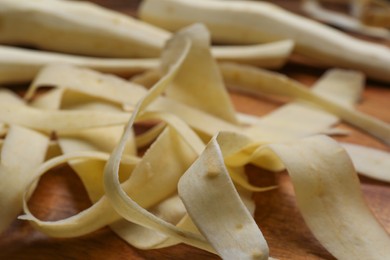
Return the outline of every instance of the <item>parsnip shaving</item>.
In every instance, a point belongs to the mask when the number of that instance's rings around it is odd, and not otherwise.
[[[296,44],[294,51],[320,62],[325,65],[349,68],[365,72],[369,77],[390,82],[390,50],[384,46],[364,41],[354,38],[334,29],[284,10],[268,2],[260,1],[221,1],[215,0],[201,1],[179,0],[145,0],[142,4],[138,15],[144,20],[168,30],[175,31],[183,27],[196,22],[203,22],[210,31],[213,40],[224,43],[251,44],[287,39],[293,40]]]
[[[351,109],[338,103],[309,91],[300,83],[287,78],[279,74],[265,71],[254,67],[235,64],[221,64],[220,67],[224,76],[225,81],[230,85],[238,85],[245,91],[256,94],[259,91],[269,94],[278,95],[282,95],[297,98],[301,100],[307,101],[318,107],[327,111],[339,117],[346,122],[355,126],[377,138],[387,144],[390,144],[390,126],[386,123],[368,115],[362,113],[356,110]]]
[[[0,83],[21,83],[31,81],[37,75],[41,68],[48,64],[68,64],[92,68],[99,71],[116,74],[123,76],[128,76],[150,69],[157,68],[159,61],[156,59],[109,59],[87,57],[65,54],[46,52],[44,51],[32,50],[0,45]]]
[[[147,103],[152,101],[167,84],[176,73],[182,61],[185,56],[188,49],[189,44],[188,44],[186,39],[184,37],[183,42],[183,54],[178,60],[172,67],[172,68],[166,77],[161,80],[157,86],[152,90],[155,90],[151,92],[151,96],[147,96],[143,99],[145,103],[141,104],[140,107],[145,106]],[[47,228],[46,232],[50,232],[50,228],[54,227],[53,231],[53,235],[58,235],[62,234],[60,228],[56,227],[54,222],[52,226],[48,223],[44,223],[39,221],[34,218],[30,218],[41,225],[41,228]],[[87,216],[87,221],[91,220],[90,218],[91,214],[88,214],[88,210],[83,213],[78,214],[81,216]],[[146,196],[140,196],[139,199],[144,200],[146,199],[150,201],[152,199],[148,191],[149,196],[145,197]],[[147,163],[140,167],[149,167],[146,165],[150,165],[151,160],[147,155],[146,157]],[[100,205],[104,205],[100,207],[103,208],[106,215],[109,210],[107,210],[103,199]],[[133,181],[135,177],[133,177],[129,187],[130,191],[132,189],[132,185],[136,185],[137,181]],[[179,166],[175,163],[172,168],[175,172],[179,171],[180,173],[180,168],[176,167]],[[109,216],[100,218],[99,225],[104,219],[108,217],[108,218],[112,219],[112,215],[116,215],[111,213],[111,217]],[[65,232],[61,236],[70,234],[70,230],[65,228]],[[149,186],[150,184],[152,189],[153,185],[150,178],[147,178],[148,184]],[[199,239],[198,243],[203,244],[199,238],[198,240],[195,235],[195,244]],[[90,209],[97,208],[100,206],[96,204]],[[142,192],[144,192],[148,190],[145,186]],[[139,178],[138,182],[144,180],[144,177],[140,179]],[[175,149],[166,149],[169,151],[175,151]],[[151,154],[158,155],[160,153],[155,152]],[[98,225],[94,223],[93,225],[95,229]],[[142,168],[139,169],[141,174],[143,172]],[[126,131],[125,136],[129,134],[130,133]],[[158,176],[156,177],[164,178],[164,176]],[[164,191],[160,189],[159,194]],[[75,232],[80,234],[81,230]],[[156,198],[161,198],[161,196],[156,196]],[[74,225],[74,223],[69,223],[69,225]],[[202,246],[207,248],[207,244]],[[80,224],[80,221],[76,222],[76,223]],[[136,114],[133,114],[133,119]],[[164,189],[167,190],[168,186]],[[176,158],[173,155],[172,158]],[[141,205],[145,203],[141,202]],[[85,226],[91,226],[90,224]],[[85,233],[85,227],[83,231]],[[158,160],[157,158],[156,156],[156,160]],[[160,183],[159,181],[156,183]]]
[[[18,217],[21,219],[28,220],[40,230],[46,234],[55,237],[72,237],[84,235],[94,231],[121,218],[111,209],[111,208],[108,202],[104,197],[88,209],[76,215],[63,220],[55,221],[42,221],[33,216],[29,210],[27,204],[27,196],[30,191],[32,182],[28,190],[23,190],[24,194],[23,207],[25,215]],[[71,160],[88,158],[98,160],[107,160],[109,156],[107,153],[87,151],[85,152],[80,152],[56,157],[40,165],[38,169],[32,174],[32,180],[38,178],[51,168]],[[138,162],[138,158],[128,158],[125,156],[122,158],[124,163],[134,164]],[[96,218],[97,214],[100,217]]]
[[[30,173],[30,170],[40,165],[44,160],[49,141],[48,137],[35,131],[17,126],[11,126],[8,132],[1,150],[0,163],[0,206],[2,210],[0,212],[0,233],[4,231],[17,216],[22,209],[22,204],[23,194],[26,188],[33,178]],[[21,159],[24,163],[19,163]]]
[[[29,100],[40,86],[53,86],[60,87],[84,93],[93,96],[133,105],[138,102],[140,98],[146,94],[146,90],[140,85],[126,81],[112,75],[99,73],[93,70],[80,68],[67,65],[50,65],[43,68],[34,80],[25,96]],[[111,91],[107,91],[108,88]]]
[[[318,136],[299,141],[283,144],[273,144],[268,147],[274,151],[286,167],[293,183],[298,206],[308,226],[322,245],[338,259],[387,259],[390,255],[390,238],[383,228],[377,221],[363,199],[357,176],[351,161],[343,148],[331,139],[323,136]]]
[[[290,136],[293,138],[301,137],[322,132],[339,121],[338,117],[325,111],[319,110],[314,107],[302,102],[293,102],[279,108],[268,114],[258,119],[247,116],[241,116],[242,119],[252,124],[273,129],[276,132],[284,131],[286,136]],[[363,76],[356,72],[334,69],[326,72],[315,84],[312,89],[312,92],[326,98],[345,106],[352,107],[360,98],[363,87]],[[257,129],[252,129],[251,131],[257,131]]]
[[[130,115],[126,113],[119,113],[96,111],[54,111],[39,109],[17,105],[5,104],[1,103],[0,106],[0,121],[10,124],[15,124],[39,130],[50,131],[62,131],[98,127],[116,125],[120,124],[121,125],[125,124],[129,119]]]
[[[171,84],[166,93],[167,96],[218,117],[227,121],[235,123],[236,121],[234,109],[225,87],[216,63],[213,59],[209,50],[210,42],[209,33],[205,27],[201,24],[197,24],[177,33],[175,37],[188,37],[191,41],[193,45],[189,53]],[[177,41],[170,41],[167,49],[162,56],[162,66],[163,70],[168,70],[172,58],[176,58],[176,48],[174,45]],[[191,71],[192,77],[188,78],[188,71]]]
[[[134,223],[168,234],[181,241],[209,251],[213,251],[205,239],[197,234],[187,232],[176,227],[171,224],[164,221],[142,208],[133,198],[129,197],[121,187],[118,178],[118,173],[121,154],[123,153],[124,146],[128,138],[128,135],[135,120],[144,109],[148,105],[161,94],[161,93],[173,79],[179,71],[181,64],[185,61],[191,45],[189,40],[185,34],[181,34],[171,40],[172,42],[168,44],[168,48],[166,56],[167,61],[171,63],[168,73],[155,85],[149,90],[147,95],[139,101],[125,129],[123,136],[115,149],[106,165],[104,179],[104,183],[106,194],[115,210],[124,218]],[[177,165],[175,167],[177,171]]]
[[[268,246],[261,232],[240,199],[226,170],[221,150],[215,138],[213,138],[204,151],[185,173],[178,184],[179,194],[189,214],[204,236],[208,239],[220,256],[224,259],[268,259]]]
[[[345,143],[342,143],[342,145],[346,150],[351,158],[356,169],[360,174],[379,180],[383,181],[390,182],[390,171],[389,173],[390,165],[390,154],[387,152],[363,146]]]

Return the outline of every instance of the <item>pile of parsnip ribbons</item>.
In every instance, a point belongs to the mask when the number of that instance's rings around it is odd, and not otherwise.
[[[372,214],[363,199],[356,172],[384,181],[390,181],[390,156],[386,152],[351,144],[339,143],[323,134],[341,133],[333,127],[341,119],[390,145],[390,125],[356,110],[353,105],[359,100],[364,83],[364,73],[339,69],[330,70],[310,89],[282,75],[253,66],[277,67],[282,65],[292,50],[327,64],[357,69],[374,78],[390,81],[390,49],[358,40],[327,27],[292,14],[268,3],[210,0],[197,1],[181,0],[145,0],[140,13],[142,19],[177,32],[173,34],[148,24],[88,3],[59,0],[2,0],[0,4],[0,42],[10,44],[29,44],[45,49],[74,54],[62,54],[0,45],[0,82],[7,83],[32,81],[23,99],[7,88],[0,89],[0,232],[4,231],[16,217],[30,222],[40,231],[54,237],[72,237],[84,235],[108,225],[116,233],[133,246],[143,249],[161,248],[183,243],[217,254],[224,259],[270,259],[267,243],[253,217],[255,205],[251,198],[252,192],[267,191],[276,187],[256,187],[249,183],[245,171],[245,165],[250,164],[275,172],[287,170],[291,177],[299,210],[313,234],[328,251],[338,259],[390,259],[390,238]],[[41,221],[28,210],[27,202],[41,176],[50,169],[68,163],[81,179],[93,205],[76,215],[59,221]],[[225,86],[245,92],[261,95],[279,95],[291,98],[291,102],[260,118],[236,112]],[[238,47],[210,47],[211,38],[219,42],[257,44]],[[148,123],[149,129],[137,136],[134,132],[134,125]],[[130,81],[101,71],[123,75],[140,73]],[[88,58],[79,54],[127,58]],[[137,151],[146,147],[146,152],[140,157]],[[53,87],[42,92],[39,87]],[[324,45],[315,43],[323,38]]]

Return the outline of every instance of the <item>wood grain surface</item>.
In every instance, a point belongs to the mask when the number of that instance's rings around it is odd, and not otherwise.
[[[102,229],[83,237],[67,239],[57,239],[51,238],[37,231],[26,222],[15,220],[9,228],[0,236],[0,259],[187,259],[219,259],[215,255],[184,245],[179,245],[163,249],[145,251],[136,249],[126,243],[107,228]],[[254,195],[257,206],[255,218],[269,244],[271,256],[281,259],[334,259],[317,241],[306,226],[296,206],[293,188],[286,173],[272,174],[248,165],[247,169],[252,183],[260,185],[271,184],[278,184],[278,189],[263,193],[258,193]],[[80,181],[74,172],[66,165],[55,169],[43,176],[29,203],[34,214],[43,219],[50,220],[60,219],[74,214],[90,206],[90,202]],[[390,123],[390,84],[368,81],[361,101],[358,105],[357,109]],[[390,207],[387,203],[390,199],[390,184],[361,177],[361,186],[368,204],[385,228],[390,234]],[[263,99],[236,93],[230,93],[237,110],[251,114],[262,115],[282,105],[275,100]],[[294,55],[289,63],[281,71],[309,86],[324,73],[323,69],[314,67]],[[337,137],[338,140],[355,143],[390,151],[388,147],[363,133],[342,123],[340,127],[351,130],[351,135],[344,137]],[[95,0],[99,4],[134,16],[139,1],[123,0]],[[298,11],[298,1],[288,0],[275,2],[294,11]]]

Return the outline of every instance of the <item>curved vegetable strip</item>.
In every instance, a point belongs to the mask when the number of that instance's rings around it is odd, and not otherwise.
[[[179,182],[178,188],[179,194],[189,214],[194,222],[202,233],[210,242],[223,259],[268,259],[268,246],[260,230],[242,202],[226,170],[221,150],[215,138],[213,138],[204,151],[185,173]]]
[[[294,51],[301,54],[319,61],[327,65],[361,70],[371,77],[385,81],[390,82],[390,51],[387,47],[354,38],[332,28],[284,10],[273,4],[262,1],[221,1],[215,0],[201,1],[179,0],[145,0],[141,6],[138,14],[143,20],[169,30],[176,31],[183,27],[196,22],[203,22],[211,32],[212,39],[218,42],[246,44],[268,42],[284,39],[292,39],[296,45]]]
[[[55,111],[39,109],[25,106],[6,104],[0,103],[0,122],[4,122],[10,124],[15,124],[39,130],[48,131],[62,131],[98,127],[123,124],[127,122],[130,116],[128,113],[109,112],[97,111]]]
[[[287,137],[296,138],[320,133],[339,121],[338,117],[327,112],[319,109],[309,104],[297,101],[290,103],[278,108],[264,116],[257,119],[249,117],[248,121],[258,126],[274,129],[275,133],[279,132]],[[333,69],[327,71],[314,85],[311,89],[313,93],[320,95],[345,106],[352,107],[360,98],[363,87],[364,79],[362,73],[337,69]],[[257,128],[245,131],[256,132]],[[248,120],[248,115],[243,118]]]
[[[30,99],[35,93],[38,88],[44,86],[53,86],[81,92],[93,96],[117,101],[122,103],[134,105],[146,94],[146,90],[141,86],[135,83],[132,83],[112,75],[100,73],[89,69],[77,67],[69,65],[57,64],[49,65],[42,69],[34,80],[25,96],[26,99]]]
[[[27,0],[1,0],[0,5],[0,16],[3,24],[0,30],[0,42],[11,44],[31,44],[45,49],[62,52],[75,53],[94,56],[125,57],[158,57],[164,45],[170,34],[160,29],[143,22],[88,2],[79,2],[63,0],[54,2],[50,0],[31,1]]]
[[[224,85],[222,77],[215,61],[213,58],[209,49],[210,43],[210,35],[206,28],[201,24],[196,24],[177,33],[175,37],[188,37],[191,41],[193,45],[174,79],[170,84],[166,91],[166,95],[171,98],[211,114],[226,121],[236,123],[235,111],[232,103]],[[168,71],[172,58],[176,58],[177,52],[175,47],[176,41],[170,41],[166,50],[162,56],[162,66],[163,70]]]
[[[84,235],[103,227],[108,224],[120,219],[120,216],[115,213],[112,209],[106,198],[102,197],[99,201],[89,208],[83,211],[78,214],[63,220],[53,221],[42,221],[36,218],[29,210],[27,204],[27,196],[33,187],[32,187],[30,182],[30,189],[24,190],[23,207],[25,214],[18,218],[21,219],[30,221],[37,229],[46,234],[55,237],[74,237]],[[33,182],[50,169],[70,160],[80,159],[84,159],[88,158],[98,160],[106,160],[110,157],[107,153],[87,151],[82,152],[76,152],[71,154],[63,155],[54,158],[40,165],[36,171],[32,174]],[[139,162],[139,158],[124,156],[121,161],[126,164],[135,164]]]
[[[29,129],[16,126],[11,126],[6,137],[1,151],[0,162],[0,209],[0,233],[5,230],[14,219],[15,219],[22,209],[22,205],[23,193],[28,185],[35,178],[31,174],[31,170],[39,166],[44,161],[47,148],[49,144],[49,140],[48,136],[42,134]]]
[[[167,45],[175,48],[175,50],[169,49],[167,51],[173,54],[171,61],[173,63],[169,67],[169,71],[154,87],[150,89],[148,93],[137,105],[125,129],[123,136],[115,149],[106,165],[104,179],[104,184],[107,197],[116,211],[124,218],[132,222],[158,231],[163,232],[176,238],[183,242],[212,252],[213,250],[202,236],[179,229],[173,225],[158,218],[143,208],[128,196],[121,187],[118,178],[118,174],[120,159],[126,142],[135,120],[144,109],[163,92],[170,82],[174,79],[186,57],[186,56],[192,44],[186,36],[180,36],[172,39],[173,42]],[[178,47],[181,51],[177,51]]]
[[[120,127],[107,127],[95,129],[90,129],[66,135],[58,135],[58,141],[61,149],[64,155],[72,154],[79,151],[99,151],[109,153],[111,153],[112,150],[123,131],[123,127],[119,126]],[[93,203],[97,201],[104,193],[102,177],[105,163],[105,161],[77,160],[72,160],[67,163],[76,172],[82,181],[89,196]],[[134,167],[129,167],[127,165],[121,167],[120,175],[122,180],[127,179]],[[124,156],[133,156],[136,154],[134,148],[134,143],[128,141],[125,151]]]
[[[45,65],[52,64],[68,64],[86,67],[97,70],[102,72],[111,73],[123,76],[128,76],[158,67],[159,63],[157,59],[128,59],[96,58],[65,54],[48,52],[37,50],[24,49],[20,48],[0,45],[0,83],[19,83],[28,82],[34,79],[34,78]]]
[[[390,154],[387,152],[363,146],[345,143],[342,143],[342,145],[346,150],[350,156],[356,169],[360,174],[376,179],[383,181],[390,182]]]
[[[352,163],[345,150],[333,140],[324,136],[317,136],[298,141],[282,144],[274,144],[267,146],[277,154],[286,167],[293,183],[298,206],[307,224],[313,233],[323,246],[338,259],[387,259],[390,255],[390,238],[383,228],[377,221],[366,204],[361,193],[358,179]]]
[[[144,100],[145,102],[140,104],[139,107],[141,107],[145,106],[155,98],[160,93],[175,74],[176,73],[178,68],[181,63],[179,62],[183,61],[183,57],[181,57],[177,63],[173,65],[173,66],[169,74],[164,78],[161,81],[152,91],[151,96],[146,96]],[[201,247],[206,249],[211,250],[207,244],[208,243],[203,242],[203,239],[197,235],[189,234],[192,239],[185,238],[186,241],[187,239],[190,243],[194,243]],[[179,234],[179,238],[181,233],[180,231],[174,231],[177,229],[173,227],[175,226],[168,225],[168,231],[173,229],[173,232],[180,232],[174,234]],[[183,45],[184,50],[188,49],[188,43],[184,42],[184,47]],[[157,218],[157,222],[158,223],[165,223],[163,222]],[[141,211],[141,217],[145,211],[143,208]],[[146,212],[147,216],[151,214]],[[152,219],[152,225],[155,223]],[[125,133],[125,136],[129,134]],[[185,50],[183,55],[186,53]],[[156,218],[154,216],[151,218]],[[95,207],[96,203],[93,207]],[[114,215],[116,214],[112,214],[110,215]],[[93,224],[96,226],[94,222]],[[135,116],[131,117],[134,118]],[[143,219],[143,217],[140,218]],[[104,204],[104,199],[103,202]],[[159,228],[161,227],[156,227]]]
[[[334,102],[330,99],[321,96],[311,92],[303,85],[280,74],[265,71],[254,67],[235,64],[222,64],[220,65],[225,81],[230,85],[238,86],[244,91],[256,94],[262,93],[288,96],[307,101],[316,106],[339,117],[346,122],[357,127],[379,139],[385,143],[390,145],[390,125],[371,116],[367,115]]]

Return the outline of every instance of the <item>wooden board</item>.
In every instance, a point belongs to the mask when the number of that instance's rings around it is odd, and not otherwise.
[[[15,220],[10,228],[0,235],[0,259],[187,259],[219,259],[215,255],[184,245],[180,245],[164,249],[143,251],[134,248],[126,243],[107,228],[102,229],[86,236],[69,239],[56,239],[50,238],[35,230],[26,222]],[[279,189],[253,195],[257,205],[255,219],[269,244],[271,256],[281,259],[334,259],[316,240],[306,226],[295,204],[294,192],[287,173],[273,174],[262,171],[257,168],[249,166],[248,170],[251,181],[255,184],[277,184]],[[33,195],[29,203],[34,214],[41,218],[49,220],[60,219],[74,214],[90,206],[90,202],[80,181],[69,167],[65,166],[51,171],[42,178],[36,191]],[[368,81],[361,103],[357,106],[358,110],[377,117],[390,123],[390,85],[376,82]],[[388,204],[390,197],[390,184],[385,183],[361,177],[361,186],[368,204],[390,234],[390,208]],[[237,110],[258,115],[264,114],[279,106],[279,103],[236,93],[230,93]],[[291,62],[281,71],[308,85],[312,84],[325,71],[303,63],[298,63],[296,58],[292,58]],[[338,140],[365,145],[389,151],[388,147],[343,123],[341,127],[351,130],[351,135],[337,138]],[[101,0],[96,2],[103,5],[134,16],[138,1],[123,0],[107,1]],[[298,7],[298,1],[287,1],[278,0],[277,3],[296,11]]]

